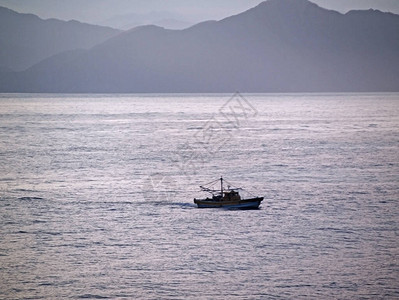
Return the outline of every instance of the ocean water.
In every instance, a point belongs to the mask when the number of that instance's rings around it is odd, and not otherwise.
[[[227,95],[4,95],[0,96],[0,299],[54,299],[59,298],[136,299],[399,299],[399,94],[273,94]],[[205,196],[197,187],[222,176],[232,185],[245,188],[242,193],[266,197],[259,210],[247,211],[195,208],[192,198]]]

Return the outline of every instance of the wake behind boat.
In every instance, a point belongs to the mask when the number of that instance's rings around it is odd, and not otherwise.
[[[223,184],[223,177],[215,181],[209,183],[207,186],[216,184],[220,179],[220,189],[214,189],[204,186],[200,186],[201,190],[212,194],[212,198],[200,199],[194,198],[194,203],[197,204],[198,208],[216,208],[239,209],[257,209],[265,197],[257,197],[242,199],[238,191],[242,188],[231,188],[229,185],[227,189],[224,189]]]

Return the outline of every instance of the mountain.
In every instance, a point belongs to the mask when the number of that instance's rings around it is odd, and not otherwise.
[[[0,6],[0,69],[9,69],[18,71],[26,69],[48,57],[63,51],[79,48],[87,49],[112,37],[121,31],[110,28],[85,24],[75,21],[71,21],[67,22],[54,19],[43,20],[36,16],[31,14],[22,14]]]
[[[99,23],[100,25],[107,26],[124,30],[130,29],[134,27],[146,25],[155,25],[166,28],[171,29],[183,29],[191,26],[195,23],[188,22],[181,16],[177,14],[165,11],[160,11],[158,12],[153,12],[145,14],[130,13],[123,15],[117,15],[113,17],[103,21]]]
[[[145,26],[132,29],[114,37],[86,51],[61,55],[46,60],[21,73],[3,73],[0,83],[0,90],[10,92],[94,92],[98,93],[119,92],[230,92],[238,90],[244,92],[356,92],[399,91],[399,15],[377,11],[352,11],[344,14],[324,9],[306,0],[269,0],[243,13],[222,20],[201,23],[184,30],[168,30],[155,26]]]

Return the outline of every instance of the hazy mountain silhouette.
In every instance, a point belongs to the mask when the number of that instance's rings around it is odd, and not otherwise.
[[[0,6],[0,69],[23,70],[33,65],[50,56],[63,51],[81,48],[89,48],[104,41],[120,32],[119,30],[72,21],[67,22],[53,19],[43,20],[36,16],[31,14],[21,14],[6,8]]]
[[[205,22],[184,30],[167,30],[154,26],[139,27],[120,34],[86,51],[65,53],[39,63],[23,73],[3,73],[1,91],[20,92],[230,92],[238,90],[246,92],[336,92],[399,91],[399,15],[377,11],[352,11],[344,15],[337,12],[324,9],[306,0],[270,0],[242,13],[219,21]]]
[[[130,13],[123,15],[117,15],[113,17],[98,23],[100,25],[126,30],[130,29],[134,27],[146,25],[155,25],[163,27],[170,29],[183,29],[189,27],[195,23],[187,21],[181,16],[175,13],[164,11],[155,12],[157,11],[145,14]]]

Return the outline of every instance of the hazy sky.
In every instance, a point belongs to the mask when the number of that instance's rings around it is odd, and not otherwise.
[[[212,19],[220,19],[230,15],[239,13],[259,4],[263,0],[0,0],[0,6],[4,6],[20,12],[29,13],[33,13],[43,18],[56,18],[66,20],[74,19],[85,22],[94,23],[103,21],[116,15],[134,13],[147,13],[155,11],[167,11],[175,14],[188,21],[195,22]],[[399,0],[313,0],[312,2],[316,3],[323,7],[336,10],[343,12],[353,9],[367,9],[371,8],[393,12],[399,15]]]

